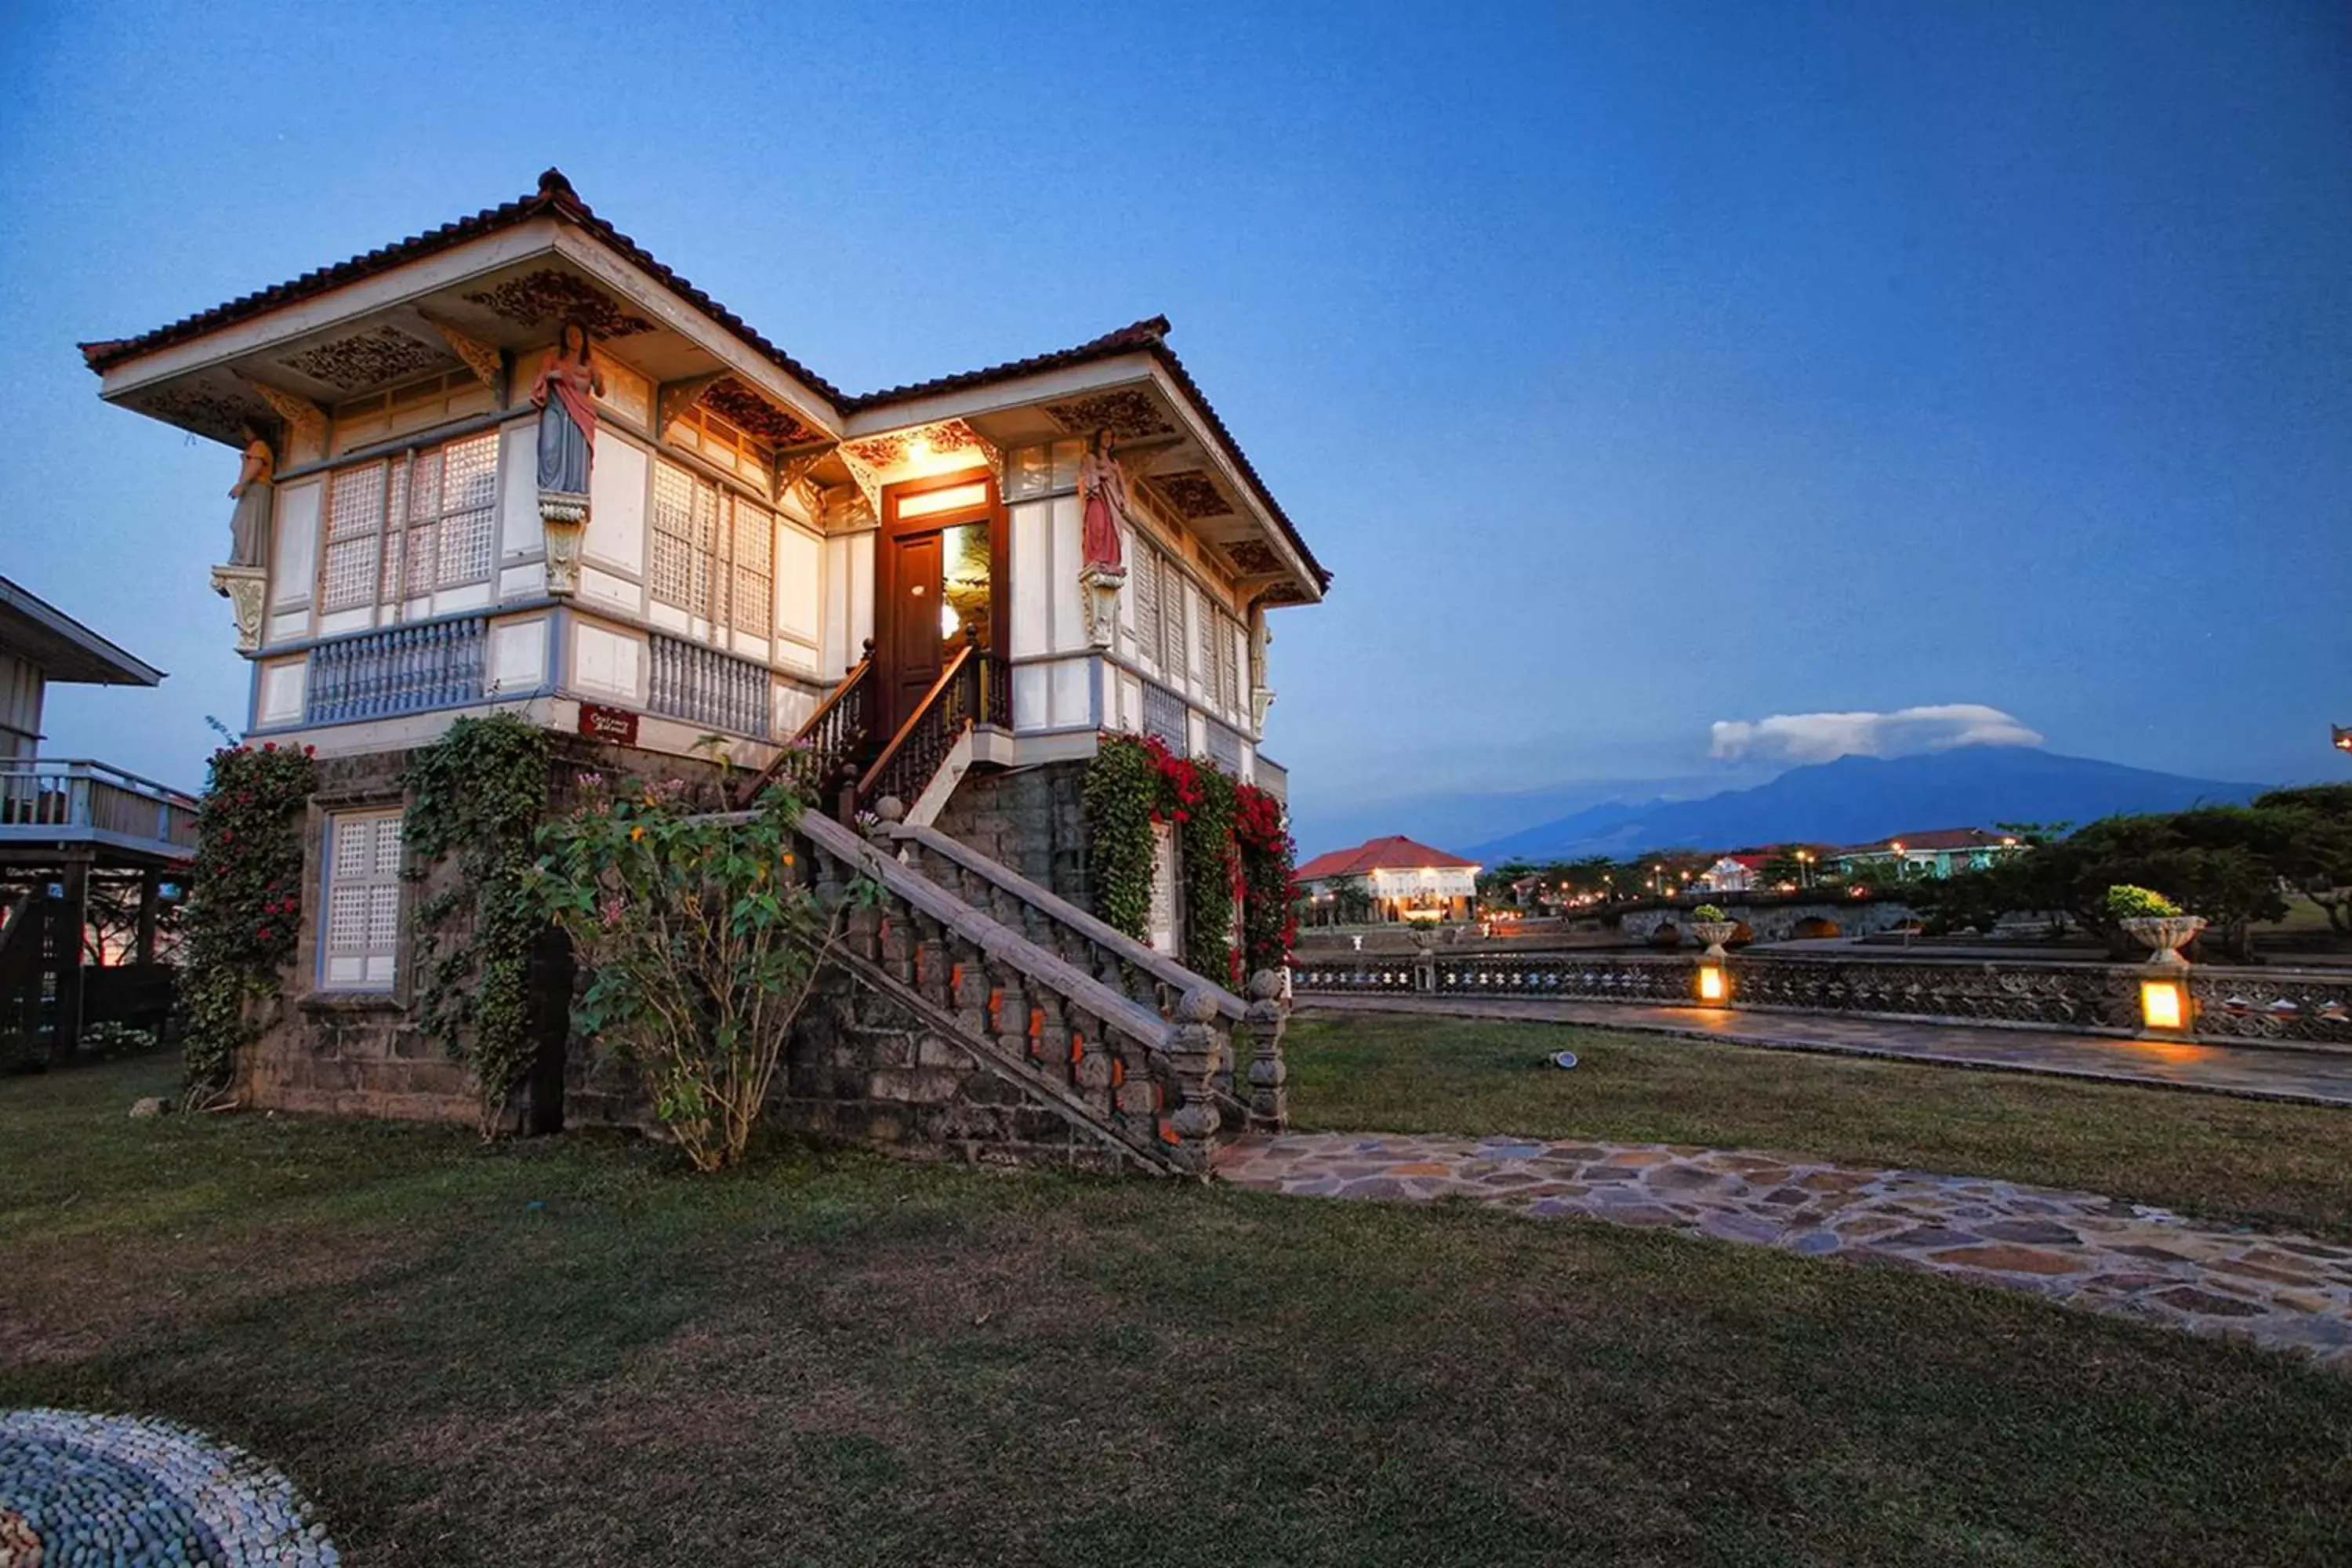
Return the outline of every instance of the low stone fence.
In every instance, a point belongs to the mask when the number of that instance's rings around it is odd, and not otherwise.
[[[1818,1013],[2126,1036],[2141,1034],[2139,983],[2152,972],[2134,965],[1754,955],[1731,957],[1727,963],[1730,1009]],[[1517,954],[1356,955],[1297,961],[1293,984],[1297,994],[1381,994],[1560,1000],[1660,1005],[1698,1005],[1696,957],[1572,952]],[[2187,970],[2193,1014],[2191,1038],[2352,1047],[2352,972],[2199,966]]]

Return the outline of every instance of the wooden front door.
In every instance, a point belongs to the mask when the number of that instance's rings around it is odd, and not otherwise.
[[[882,574],[887,607],[877,648],[882,654],[879,689],[882,700],[877,740],[885,744],[919,706],[941,672],[944,658],[939,606],[942,584],[940,533],[929,532],[895,537],[888,542],[886,572]]]
[[[996,613],[996,585],[1002,582],[1006,527],[992,480],[984,469],[886,488],[876,577],[876,747],[885,745],[917,710],[956,649],[971,637],[1001,658],[1004,652],[1003,617]]]

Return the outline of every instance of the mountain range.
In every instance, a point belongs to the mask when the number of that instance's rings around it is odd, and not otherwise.
[[[1513,858],[1538,861],[1602,854],[1622,857],[1656,848],[1727,849],[1789,842],[1854,845],[1937,828],[1993,826],[1996,822],[2083,823],[2105,816],[2245,802],[2271,786],[2185,777],[2019,746],[1975,746],[1896,758],[1850,756],[1793,769],[1764,784],[1691,800],[1609,801],[1456,851],[1490,866]]]

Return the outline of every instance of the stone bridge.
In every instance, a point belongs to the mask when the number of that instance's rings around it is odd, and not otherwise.
[[[1708,900],[1742,928],[1735,942],[1775,942],[1812,938],[1861,937],[1896,931],[1918,918],[1916,910],[1897,900],[1796,894],[1759,896],[1726,893]],[[1695,902],[1631,907],[1617,916],[1618,930],[1628,942],[1648,942],[1668,925],[1688,939]]]

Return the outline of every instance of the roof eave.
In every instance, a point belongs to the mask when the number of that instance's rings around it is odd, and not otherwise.
[[[37,648],[27,649],[47,681],[60,684],[83,684],[158,686],[166,675],[6,578],[0,578],[0,616],[18,620],[70,652],[62,658]]]

